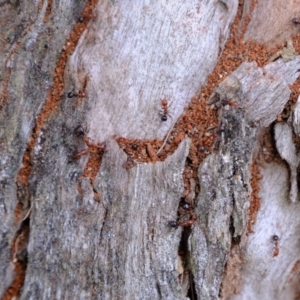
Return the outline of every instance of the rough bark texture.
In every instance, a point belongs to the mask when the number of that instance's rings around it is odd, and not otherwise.
[[[3,2],[0,6],[3,17],[0,40],[3,45],[1,49],[0,156],[0,295],[4,300],[16,297],[23,299],[171,299],[295,299],[299,293],[299,193],[298,189],[299,159],[299,102],[290,105],[292,84],[299,84],[300,57],[295,54],[300,44],[289,35],[298,34],[300,25],[292,21],[297,1],[287,3],[283,14],[278,1],[258,1],[254,10],[248,1],[239,6],[240,26],[230,34],[239,4],[237,0],[217,1],[127,1],[71,2],[63,1],[33,3]],[[274,40],[290,39],[283,50],[263,53],[266,57],[261,59],[258,49],[253,60],[251,45],[245,50],[238,34],[243,34],[250,14],[251,19],[244,37],[273,46]],[[241,52],[228,53],[224,47],[228,37],[231,45],[240,45]],[[268,29],[265,17],[267,13],[281,25]],[[189,115],[194,106],[201,107],[203,115]],[[233,66],[222,73],[221,60]],[[161,108],[168,121],[162,122],[160,112]],[[210,113],[218,117],[217,122],[208,117]],[[199,101],[193,98],[201,90]],[[205,90],[206,80],[210,86]]]
[[[217,88],[210,101],[221,106],[219,123],[222,129],[219,138],[219,151],[207,157],[199,169],[199,174],[201,191],[197,200],[198,205],[196,210],[199,222],[195,224],[191,238],[191,249],[197,294],[202,299],[214,299],[218,298],[221,280],[227,258],[232,242],[240,241],[247,229],[248,211],[250,204],[251,186],[250,182],[253,154],[257,147],[255,142],[259,131],[261,127],[266,127],[274,121],[289,99],[290,94],[289,85],[297,78],[300,65],[300,56],[288,63],[280,61],[272,63],[263,68],[259,68],[253,63],[244,63],[234,72]],[[233,106],[226,104],[226,98],[236,102]],[[264,236],[266,240],[271,240],[267,232]],[[256,298],[255,293],[249,298]],[[249,295],[245,293],[246,300]],[[256,271],[261,271],[259,266]],[[289,72],[285,71],[289,68]]]
[[[70,173],[73,179],[71,185],[65,175],[65,167],[58,163],[56,180],[50,175],[54,184],[49,186],[40,181],[36,181],[37,195],[48,195],[48,197],[37,202],[32,214],[31,233],[32,238],[29,243],[28,250],[31,262],[28,266],[22,299],[58,299],[63,297],[70,299],[185,299],[177,280],[177,250],[181,235],[181,228],[175,229],[168,226],[168,221],[176,219],[176,211],[183,191],[182,174],[189,147],[188,142],[184,141],[175,153],[164,162],[153,164],[139,164],[128,170],[122,166],[126,160],[126,156],[114,141],[107,143],[107,151],[103,158],[100,170],[95,181],[94,190],[100,194],[100,199],[95,199],[92,187],[87,179],[81,181],[82,200],[78,194],[76,187],[76,174]],[[55,189],[56,184],[60,184],[60,189]],[[41,269],[47,270],[41,275]]]
[[[79,91],[88,79],[87,89],[94,106],[88,113],[89,137],[95,141],[103,141],[108,137],[112,135],[142,139],[159,137],[163,138],[172,124],[172,120],[176,121],[191,98],[200,88],[213,68],[228,36],[230,25],[233,21],[237,8],[237,0],[226,1],[226,4],[219,1],[201,1],[193,0],[182,3],[174,1],[151,5],[146,1],[122,1],[99,3],[96,12],[98,17],[85,33],[70,60],[70,71],[73,77],[75,90]],[[170,121],[163,123],[159,122],[160,98],[169,100],[169,107]],[[215,26],[209,26],[210,22],[215,22]]]
[[[17,176],[22,163],[22,159],[32,132],[36,119],[53,83],[53,74],[56,62],[60,55],[64,44],[74,24],[74,19],[79,16],[86,2],[84,1],[71,4],[67,1],[49,3],[45,1],[40,3],[34,2],[29,3],[16,1],[12,2],[1,1],[1,15],[2,19],[1,28],[1,73],[1,98],[0,105],[1,109],[0,122],[1,168],[0,179],[1,183],[0,196],[0,217],[1,221],[0,240],[0,294],[1,296],[10,284],[13,277],[13,266],[10,262],[12,241],[21,224],[14,222],[15,214],[14,212],[18,202],[22,202],[25,213],[29,209],[28,198],[31,191],[21,183],[17,183]]]

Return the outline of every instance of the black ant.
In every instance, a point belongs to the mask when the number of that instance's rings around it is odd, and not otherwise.
[[[191,227],[197,220],[197,218],[194,212],[192,211],[188,211],[189,219],[185,221],[177,220],[179,221],[170,221],[168,222],[169,226],[175,228],[179,226],[186,227]]]
[[[177,226],[177,221],[169,221],[168,223],[170,227],[176,228]]]
[[[85,134],[85,129],[80,125],[78,126],[74,129],[74,133],[78,136],[84,136]]]
[[[79,97],[79,98],[83,98],[87,97],[86,93],[81,91],[77,92],[79,93],[70,92],[67,94],[68,98]]]

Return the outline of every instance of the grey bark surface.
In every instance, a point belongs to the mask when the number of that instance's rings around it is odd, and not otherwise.
[[[84,195],[83,199],[70,191],[77,190],[75,180],[70,184],[63,174],[65,166],[57,164],[62,169],[57,171],[57,184],[61,183],[60,190],[36,181],[37,195],[48,195],[48,197],[37,201],[33,213],[31,239],[28,246],[30,261],[27,271],[27,275],[21,299],[58,299],[62,297],[69,299],[185,299],[177,280],[177,250],[181,235],[181,227],[176,230],[168,226],[168,221],[176,218],[176,212],[183,189],[182,174],[189,147],[188,141],[182,142],[177,151],[165,161],[154,164],[138,164],[127,171],[122,165],[128,158],[115,142],[107,142],[107,152],[104,156],[94,187],[86,179],[81,182],[82,191]],[[95,201],[92,187],[102,195],[100,202]],[[70,202],[74,207],[70,213]],[[76,174],[71,173],[72,177],[76,179]],[[50,271],[41,273],[41,269]]]
[[[264,68],[258,68],[255,63],[244,63],[220,84],[210,99],[210,103],[220,108],[219,115],[219,126],[223,129],[219,138],[219,151],[208,156],[199,168],[199,174],[201,191],[198,196],[196,209],[199,222],[195,224],[190,240],[190,249],[192,254],[195,283],[199,299],[218,299],[224,269],[233,240],[246,240],[245,231],[248,218],[248,211],[250,203],[251,187],[250,183],[253,154],[257,148],[256,140],[261,128],[269,126],[282,110],[290,95],[289,85],[297,78],[300,64],[300,56],[287,64],[281,61],[269,64]],[[282,142],[287,153],[291,153],[288,147],[292,144],[291,137],[287,143],[287,134],[281,134],[286,138]],[[240,107],[219,104],[225,99],[233,99]],[[246,299],[253,299],[259,296],[246,292],[240,296]],[[269,242],[271,235],[267,232],[262,238]],[[291,188],[291,195],[296,194],[294,183]],[[254,285],[262,283],[253,279],[250,284]],[[258,273],[264,269],[256,266]],[[244,280],[249,280],[246,274]],[[290,72],[285,71],[289,67]]]
[[[0,89],[1,93],[0,132],[0,147],[1,151],[0,168],[0,217],[1,221],[0,230],[0,297],[8,287],[14,275],[14,267],[10,260],[12,241],[21,224],[14,224],[14,211],[18,202],[24,203],[24,217],[28,208],[28,198],[29,192],[25,186],[17,186],[16,179],[19,170],[22,165],[22,158],[33,129],[35,120],[45,100],[53,82],[53,73],[55,65],[64,44],[74,24],[74,19],[80,15],[86,1],[80,1],[71,4],[67,1],[53,2],[51,8],[51,16],[47,22],[43,22],[48,2],[44,0],[39,7],[38,2],[17,2],[2,1],[1,6],[1,16],[4,22],[1,26],[1,82]],[[2,94],[7,84],[7,96]],[[8,84],[5,83],[9,79]]]
[[[256,298],[265,299],[296,299],[296,296],[299,292],[299,279],[295,273],[298,272],[299,264],[299,235],[300,225],[298,215],[300,210],[298,203],[291,203],[289,200],[290,189],[289,188],[289,177],[288,170],[284,164],[280,163],[270,163],[261,169],[262,178],[260,195],[261,199],[261,205],[254,228],[253,227],[254,234],[250,235],[245,247],[244,262],[242,274],[244,283],[239,295],[232,298],[235,299],[252,299]],[[272,238],[275,234],[279,237],[279,241],[275,242]],[[274,256],[274,251],[278,247],[278,256]]]
[[[150,4],[146,1],[98,1],[95,13],[66,66],[64,91],[61,100],[44,125],[30,155],[32,168],[27,186],[18,185],[17,176],[22,164],[22,159],[38,116],[52,85],[54,68],[73,25],[85,6],[85,2],[52,1],[49,19],[44,20],[49,2],[30,4],[18,2],[2,4],[3,13],[9,20],[1,29],[1,75],[1,94],[7,89],[7,97],[1,98],[0,133],[1,160],[0,183],[0,298],[5,292],[15,277],[15,262],[11,257],[13,240],[22,224],[14,222],[16,205],[22,202],[24,218],[30,209],[30,236],[26,249],[20,249],[28,261],[24,285],[19,299],[187,299],[187,290],[194,285],[198,299],[292,299],[298,291],[298,278],[291,273],[299,268],[298,173],[299,157],[294,137],[299,135],[299,102],[295,105],[293,115],[289,120],[274,125],[274,137],[278,155],[277,160],[260,165],[262,175],[260,196],[261,204],[252,234],[246,233],[251,195],[251,169],[256,153],[262,150],[260,138],[262,131],[270,128],[289,99],[291,85],[299,76],[300,56],[288,61],[280,59],[260,69],[255,62],[244,63],[221,83],[211,96],[209,104],[219,111],[220,134],[216,142],[216,151],[208,156],[199,167],[200,192],[196,200],[196,220],[188,240],[189,266],[194,279],[186,283],[178,279],[183,273],[178,250],[183,232],[182,227],[172,228],[167,223],[177,218],[177,211],[183,191],[183,173],[190,146],[188,138],[182,141],[177,150],[163,162],[140,164],[125,169],[126,155],[112,138],[118,136],[138,139],[163,138],[183,112],[190,100],[201,88],[215,65],[228,37],[230,28],[237,11],[238,1],[172,1]],[[106,141],[106,149],[94,183],[82,176],[90,155],[81,156],[78,160],[70,162],[70,155],[86,147],[85,142],[73,132],[75,127],[82,124],[88,129],[88,136],[94,143]],[[225,270],[237,261],[237,287],[234,292],[225,292],[227,284]],[[261,0],[258,5],[246,36],[253,39],[253,31],[262,21],[259,9],[264,13],[268,6],[263,5]],[[168,100],[170,117],[166,123],[161,122],[159,114],[160,102],[164,98]],[[87,99],[73,100],[66,96],[69,91],[81,92],[86,84]],[[225,99],[232,99],[239,107],[221,104]],[[275,234],[280,240],[271,239]]]

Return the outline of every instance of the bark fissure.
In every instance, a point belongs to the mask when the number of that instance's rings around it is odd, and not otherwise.
[[[180,242],[179,244],[178,253],[179,257],[180,267],[182,267],[182,273],[180,273],[178,268],[178,282],[179,282],[181,286],[183,291],[183,295],[187,296],[190,299],[197,299],[197,293],[195,287],[194,277],[193,273],[192,262],[191,256],[192,254],[189,248],[189,239],[192,232],[192,227],[188,226],[183,229]]]
[[[105,226],[105,222],[108,216],[109,212],[108,208],[107,210],[106,208],[104,212],[103,222],[102,222],[100,231],[99,236],[99,244],[97,245],[101,245],[102,240]],[[95,191],[94,192],[95,194]]]
[[[190,287],[188,291],[188,292],[187,296],[192,300],[197,300],[198,298],[195,286],[194,276],[192,272],[190,271],[189,275]]]
[[[23,285],[25,279],[28,260],[28,254],[27,249],[29,237],[30,229],[30,220],[26,219],[20,223],[19,228],[16,233],[14,237],[12,242],[12,246],[11,261],[15,266],[14,271],[11,278],[11,283],[4,293],[1,299],[4,300],[9,300],[20,296]]]

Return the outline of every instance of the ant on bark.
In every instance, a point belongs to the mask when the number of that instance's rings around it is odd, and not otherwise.
[[[102,156],[104,153],[106,149],[106,144],[104,143],[94,143],[86,134],[87,129],[83,126],[82,125],[78,125],[74,130],[74,134],[79,137],[84,141],[88,148],[82,150],[74,153],[71,157],[69,161],[70,162],[71,162],[78,159],[82,156],[91,153],[91,154],[96,153]]]
[[[222,107],[223,106],[228,105],[233,107],[237,107],[236,108],[240,105],[238,103],[230,99],[224,98],[226,99],[221,100]]]
[[[177,221],[170,221],[168,222],[169,226],[173,227],[174,228],[178,226],[187,227],[191,227],[197,220],[197,218],[194,212],[190,210],[191,211],[187,211],[187,215],[189,216],[189,219],[187,220],[183,220],[184,218],[180,219]],[[186,215],[184,216],[185,217],[186,217]]]
[[[68,94],[68,98],[79,97],[79,98],[83,98],[87,97],[86,93],[81,91],[77,92],[79,93],[69,92]]]
[[[273,257],[274,257],[278,256],[279,252],[279,244],[278,246],[279,242],[279,237],[277,235],[273,235],[272,238],[272,240],[274,243]]]
[[[90,19],[95,19],[97,18],[97,14],[95,13],[91,13],[89,14],[85,14],[81,16],[76,20],[81,23],[83,23],[87,18],[87,20]]]
[[[85,134],[86,130],[80,125],[78,125],[74,130],[74,132],[78,137],[86,135]]]
[[[95,147],[94,148],[94,149],[92,148],[91,151],[93,153],[97,152],[99,155],[103,155],[106,149],[106,147],[105,143],[101,144],[100,143],[96,144],[93,144],[89,139],[88,143],[86,139],[85,141],[88,147]],[[86,155],[90,153],[90,149],[88,148],[85,149],[75,153],[71,158],[70,161],[71,162],[80,158],[81,156]]]
[[[161,101],[161,105],[162,111],[160,114],[161,116],[161,120],[163,121],[167,121],[167,116],[168,116],[172,118],[170,114],[169,115],[168,102],[166,99],[162,99]]]
[[[85,155],[89,153],[89,149],[87,149],[89,148],[85,149],[76,153],[72,156],[72,160],[75,160],[79,158],[80,156]]]

